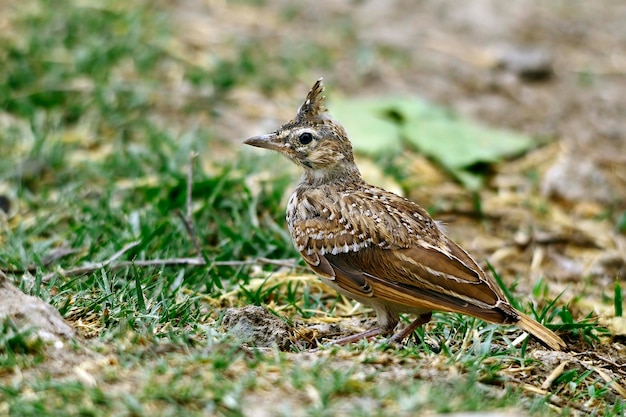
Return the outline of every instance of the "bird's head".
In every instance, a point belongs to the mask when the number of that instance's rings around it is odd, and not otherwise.
[[[312,181],[321,182],[336,180],[347,175],[359,175],[354,162],[352,147],[345,130],[341,125],[332,120],[324,105],[323,86],[321,78],[312,87],[294,119],[286,123],[272,133],[253,137],[245,140],[245,144],[257,147],[278,151],[305,169],[306,176]]]

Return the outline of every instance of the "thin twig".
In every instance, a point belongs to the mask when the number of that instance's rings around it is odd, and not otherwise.
[[[40,265],[34,264],[29,265],[24,269],[18,269],[0,268],[0,271],[14,275],[25,274],[26,272],[33,273],[40,267],[44,267],[44,268],[49,266],[58,260],[70,255],[80,252],[75,249],[71,249],[63,247],[53,249],[48,255],[47,255],[42,259]]]
[[[609,364],[614,367],[621,370],[626,368],[626,363],[624,364],[619,364],[614,361],[599,354],[595,352],[592,352],[589,351],[581,353],[581,355],[589,355],[593,356],[602,361]]]
[[[103,262],[96,263],[66,270],[62,270],[46,274],[42,279],[43,282],[49,282],[56,272],[67,277],[73,277],[87,274],[108,266],[110,270],[117,270],[129,267],[142,267],[165,266],[183,265],[196,266],[207,266],[206,260],[201,257],[180,258],[122,261],[114,263],[112,261],[118,258],[124,252],[120,251],[108,260]],[[261,264],[267,264],[293,268],[296,267],[295,260],[291,259],[280,259],[276,260],[264,258],[258,258],[258,259],[242,261],[220,261],[212,262],[211,265],[216,266],[227,266],[234,267]]]
[[[277,260],[265,258],[264,257],[261,257],[257,258],[258,263],[274,265],[278,266],[282,266],[290,268],[296,268],[298,267],[296,259],[292,258],[286,259],[277,259]],[[308,269],[307,268],[300,266],[300,268],[304,269]]]
[[[192,211],[192,197],[193,175],[193,164],[194,160],[197,155],[193,150],[189,155],[189,165],[187,173],[186,192],[186,210],[184,215],[180,210],[175,211],[181,220],[194,246],[198,256],[202,256],[202,250],[192,219],[193,212]]]
[[[181,220],[194,246],[195,250],[198,255],[202,255],[201,247],[196,233],[192,223],[190,219],[185,216],[180,210],[176,210],[175,212]]]
[[[295,268],[297,267],[295,259],[270,259],[262,257],[253,260],[243,261],[217,261],[212,264],[218,266],[240,266],[247,265],[264,264],[280,266],[291,268]]]
[[[124,254],[141,243],[141,241],[137,240],[127,244],[120,250],[114,254],[108,259],[102,262],[97,263],[81,267],[73,268],[67,271],[73,276],[85,274],[93,271],[107,266],[111,264],[118,259]],[[46,274],[41,281],[45,283],[50,281],[55,274],[55,272]]]
[[[158,259],[146,260],[124,261],[111,265],[111,269],[121,269],[132,266],[142,267],[159,266],[182,265],[204,266],[206,263],[204,259],[200,257],[194,257],[190,258],[178,258]]]
[[[187,177],[186,210],[186,217],[191,220],[192,217],[192,197],[193,175],[193,166],[194,160],[197,155],[195,152],[191,151],[189,155],[189,165],[187,173]]]

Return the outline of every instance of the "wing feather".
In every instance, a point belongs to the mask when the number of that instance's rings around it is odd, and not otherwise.
[[[518,314],[509,304],[502,292],[467,253],[447,237],[425,211],[413,202],[378,188],[353,189],[340,195],[322,190],[309,191],[306,197],[296,195],[292,210],[288,217],[290,228],[295,244],[307,263],[316,273],[329,280],[346,294],[359,300],[376,299],[396,305],[398,311],[411,311],[417,309],[430,309],[471,314],[489,321],[506,322],[517,320]]]
[[[360,297],[372,297],[385,302],[392,303],[399,312],[409,312],[413,310],[434,310],[470,314],[488,321],[501,323],[508,322],[516,322],[518,315],[505,301],[498,298],[489,299],[492,303],[485,302],[467,295],[467,288],[459,288],[452,290],[430,283],[427,276],[416,280],[414,276],[400,276],[396,273],[389,275],[382,275],[379,271],[365,270],[358,266],[359,262],[354,261],[360,255],[356,254],[326,255],[325,257],[335,272],[336,277],[334,283],[346,291],[352,292]],[[355,282],[360,282],[360,288],[367,288],[367,291],[356,291]],[[489,287],[478,284],[482,291],[489,294]],[[368,249],[372,251],[389,252],[381,249]],[[462,284],[476,286],[477,284]]]

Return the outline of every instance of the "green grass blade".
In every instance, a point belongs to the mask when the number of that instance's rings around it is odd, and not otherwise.
[[[615,316],[618,317],[622,317],[623,313],[623,301],[622,290],[621,286],[618,281],[616,281],[614,287],[614,300]]]

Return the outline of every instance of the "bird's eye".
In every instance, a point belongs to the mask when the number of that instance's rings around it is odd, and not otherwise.
[[[310,143],[313,139],[313,138],[312,134],[308,132],[304,132],[299,136],[299,140],[301,144],[305,145]]]

